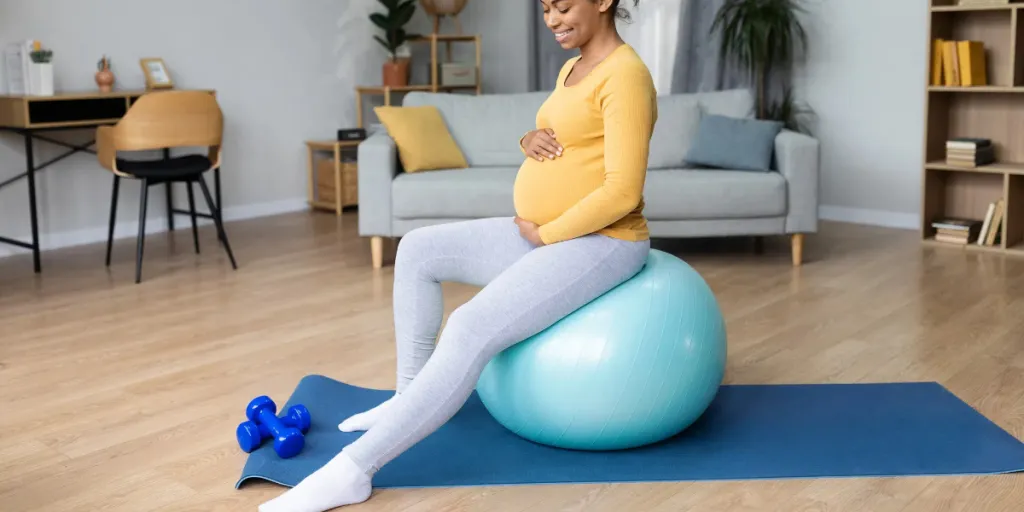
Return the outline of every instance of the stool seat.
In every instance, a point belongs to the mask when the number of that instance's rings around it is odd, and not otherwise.
[[[170,158],[166,160],[162,159],[146,160],[132,160],[120,158],[116,159],[118,171],[139,178],[146,178],[160,180],[166,180],[181,179],[201,174],[212,168],[213,163],[206,155],[193,154]]]

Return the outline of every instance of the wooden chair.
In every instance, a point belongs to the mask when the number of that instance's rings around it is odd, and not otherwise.
[[[136,256],[136,283],[140,283],[144,246],[148,193],[149,186],[169,183],[185,183],[187,187],[195,249],[199,253],[196,210],[192,184],[199,185],[233,269],[237,266],[222,223],[220,208],[214,202],[204,179],[205,172],[220,168],[223,127],[223,115],[215,98],[210,92],[196,91],[166,91],[144,94],[136,101],[116,125],[99,127],[96,138],[99,163],[114,174],[106,259],[106,265],[110,265],[119,187],[121,177],[141,180],[139,223]],[[182,147],[204,147],[207,154],[191,154],[169,158],[142,160],[130,160],[120,157],[119,152],[163,150]]]

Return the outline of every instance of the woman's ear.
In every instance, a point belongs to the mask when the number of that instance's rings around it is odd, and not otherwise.
[[[615,4],[615,0],[598,0],[598,8],[601,13],[605,13],[612,9],[613,5]]]

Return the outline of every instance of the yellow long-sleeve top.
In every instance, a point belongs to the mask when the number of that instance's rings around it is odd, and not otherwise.
[[[565,85],[566,78],[579,57],[570,58],[561,69],[555,89],[537,112],[537,129],[551,128],[563,150],[554,160],[527,158],[519,170],[514,187],[514,206],[519,216],[539,225],[539,235],[546,245],[593,233],[631,241],[645,240],[649,237],[642,195],[647,169],[650,140],[657,117],[657,95],[650,72],[633,48],[623,43],[580,81],[570,86]]]

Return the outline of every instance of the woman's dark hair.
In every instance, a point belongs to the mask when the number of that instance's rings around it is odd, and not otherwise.
[[[616,17],[625,21],[630,21],[631,19],[630,15],[627,9],[619,7],[620,0],[614,0],[611,9],[615,16]],[[632,0],[634,7],[637,7],[639,3],[639,0]]]

